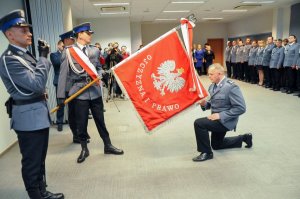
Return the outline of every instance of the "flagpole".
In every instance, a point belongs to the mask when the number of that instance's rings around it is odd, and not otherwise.
[[[65,105],[71,101],[82,93],[90,87],[101,79],[101,78],[99,75],[98,77],[79,90],[64,101],[63,104]],[[61,108],[59,105],[57,106],[50,111],[51,114],[54,113]]]

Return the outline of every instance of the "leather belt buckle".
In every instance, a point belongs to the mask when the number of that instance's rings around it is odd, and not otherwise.
[[[89,83],[91,82],[91,78],[90,77],[86,77],[86,83],[90,84]]]

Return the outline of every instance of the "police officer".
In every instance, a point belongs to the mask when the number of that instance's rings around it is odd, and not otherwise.
[[[287,82],[287,88],[286,93],[289,94],[293,93],[294,91],[295,76],[296,70],[295,72],[298,56],[299,58],[299,50],[300,46],[297,42],[297,39],[295,35],[290,35],[288,39],[289,40],[289,44],[285,47],[285,54],[284,61],[283,65],[285,69],[286,78]]]
[[[68,104],[68,121],[71,131],[73,135],[73,143],[80,143],[79,137],[76,134],[76,124],[74,106],[74,101],[70,101]],[[63,41],[65,48],[65,49],[74,44],[75,41],[73,33],[73,30],[71,30],[59,35],[59,36],[62,41]],[[66,88],[66,95],[68,98],[68,93],[72,83],[71,84],[71,80],[68,79],[67,81]],[[58,104],[62,102],[58,100]],[[59,109],[59,110],[64,108],[63,107]],[[61,60],[60,61],[61,63]]]
[[[68,94],[70,96],[77,92],[81,88],[91,81],[89,74],[84,69],[79,62],[70,52],[71,48],[83,51],[82,56],[86,56],[96,69],[100,70],[101,66],[99,60],[100,51],[96,47],[89,45],[91,41],[91,37],[93,33],[90,26],[90,23],[83,23],[73,28],[74,35],[76,39],[76,43],[71,46],[63,52],[61,68],[58,87],[58,98],[66,98],[67,79],[71,80],[71,85]],[[77,134],[80,139],[82,149],[77,161],[79,163],[83,162],[89,155],[89,151],[87,147],[87,132],[88,114],[90,108],[96,125],[96,126],[100,135],[104,143],[104,154],[113,154],[120,155],[124,153],[122,149],[118,149],[111,144],[109,133],[106,128],[104,118],[103,109],[103,105],[101,88],[99,84],[94,84],[75,99],[74,98],[74,103],[76,119],[76,126]],[[85,57],[82,57],[84,61]]]
[[[256,84],[257,82],[257,71],[255,65],[256,58],[257,52],[257,41],[255,40],[253,41],[252,42],[252,46],[249,52],[248,66],[250,71],[249,74],[250,72],[250,80],[251,84]]]
[[[271,77],[270,68],[270,61],[273,48],[275,48],[275,44],[273,42],[273,37],[268,37],[267,40],[267,44],[265,48],[264,47],[263,56],[263,60],[262,64],[263,66],[263,70],[265,81],[265,87],[268,88],[272,87],[271,82],[271,80],[270,75]]]
[[[208,90],[210,94],[210,101],[202,100],[200,103],[202,110],[206,110],[211,109],[212,114],[206,117],[195,120],[194,126],[197,144],[197,150],[202,153],[193,159],[193,161],[204,161],[213,158],[213,153],[211,147],[215,150],[230,148],[239,148],[242,146],[242,142],[245,142],[247,148],[252,147],[252,135],[250,133],[233,137],[225,137],[227,131],[235,129],[240,115],[246,111],[246,107],[244,99],[240,89],[235,83],[225,77],[224,72],[224,68],[219,64],[212,64],[207,72],[212,83]],[[211,131],[211,144],[209,138],[209,131]]]
[[[232,67],[232,74],[233,74],[232,78],[235,79],[236,79],[238,75],[237,72],[237,64],[236,57],[236,53],[238,46],[236,45],[236,41],[234,41],[236,40],[232,41],[232,46],[230,54],[230,60]]]
[[[9,40],[9,45],[6,51],[2,54],[0,64],[0,74],[3,82],[11,98],[12,108],[11,128],[16,132],[22,158],[22,175],[26,190],[31,199],[40,199],[44,198],[55,199],[61,199],[65,196],[61,193],[54,194],[46,190],[45,161],[47,153],[49,134],[50,118],[45,95],[45,88],[51,64],[47,59],[49,52],[49,47],[44,41],[39,41],[39,46],[38,48],[40,57],[38,61],[26,48],[32,44],[32,35],[29,29],[30,25],[25,21],[23,10],[14,10],[0,19],[0,27],[5,36]]]
[[[225,57],[226,63],[227,73],[227,77],[230,78],[231,78],[232,74],[232,72],[230,60],[230,56],[232,45],[231,41],[227,41],[227,46],[225,50]]]
[[[243,53],[243,68],[245,80],[246,82],[250,82],[251,81],[250,74],[249,60],[249,56],[250,50],[252,46],[251,44],[251,40],[250,38],[246,38],[246,40]]]
[[[258,43],[258,47],[256,55],[255,66],[258,72],[258,85],[261,86],[263,85],[264,81],[264,77],[263,68],[262,63],[263,65],[263,56],[265,44],[263,40],[259,40]]]
[[[277,91],[281,90],[280,89],[280,68],[282,68],[284,57],[284,49],[282,46],[282,40],[280,39],[278,39],[276,43],[276,48],[273,48],[271,56],[270,65],[271,74],[272,86],[272,90]]]
[[[61,59],[61,55],[64,48],[64,44],[62,40],[59,40],[57,44],[57,51],[50,54],[50,59],[52,63],[54,70],[54,74],[53,85],[54,85],[56,89],[56,94],[57,92],[57,88],[58,80],[60,69]],[[63,129],[63,122],[64,112],[64,108],[62,108],[58,110],[56,116],[57,129],[58,131],[62,131]]]
[[[238,80],[242,80],[244,79],[243,62],[244,47],[243,42],[244,41],[240,40],[238,42],[238,47],[236,52],[236,56],[237,70],[237,78]]]
[[[297,75],[296,79],[297,81],[297,89],[300,90],[300,49],[299,47],[299,52],[297,61],[296,66],[296,70],[297,72],[296,71]],[[300,97],[300,94],[296,95],[299,97]]]

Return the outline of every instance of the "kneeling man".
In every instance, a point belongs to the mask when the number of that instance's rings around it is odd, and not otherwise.
[[[197,144],[197,149],[201,154],[193,159],[193,161],[205,161],[213,158],[212,147],[214,150],[230,148],[238,148],[242,147],[242,142],[246,143],[246,148],[252,148],[252,135],[250,133],[233,137],[225,137],[227,131],[235,129],[238,121],[239,116],[246,112],[246,107],[244,99],[240,89],[235,83],[225,77],[224,72],[224,67],[219,64],[214,64],[209,67],[208,72],[209,77],[212,83],[208,90],[211,96],[209,100],[202,100],[200,103],[202,110],[206,110],[211,109],[212,114],[207,117],[195,120],[194,126]],[[211,133],[211,143],[209,137],[209,130]]]

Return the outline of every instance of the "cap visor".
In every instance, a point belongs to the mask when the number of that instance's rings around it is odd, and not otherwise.
[[[32,27],[32,25],[30,24],[24,23],[26,24],[19,24],[15,26],[26,27]]]

